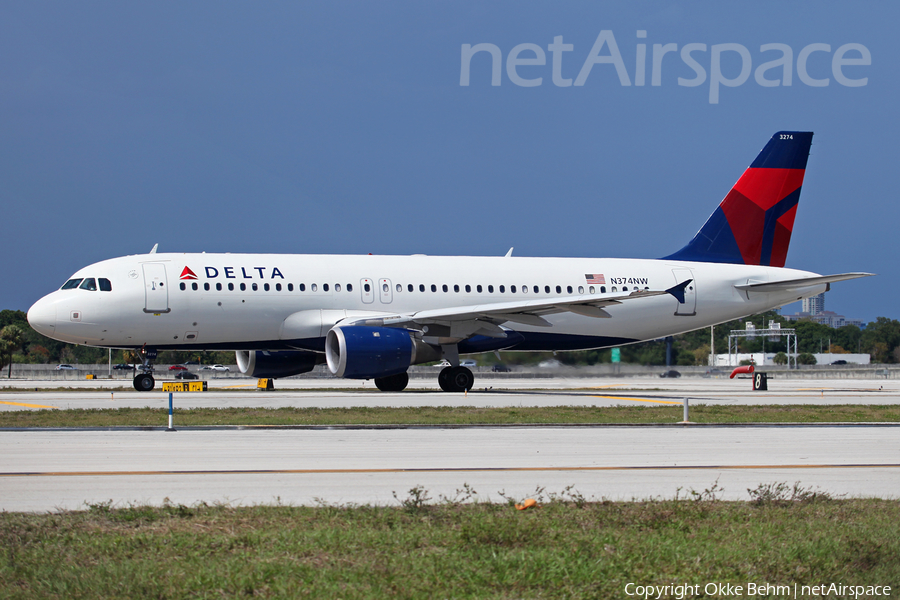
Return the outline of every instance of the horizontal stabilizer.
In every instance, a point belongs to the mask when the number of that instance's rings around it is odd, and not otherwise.
[[[677,299],[680,304],[685,304],[685,290],[688,285],[694,280],[688,279],[665,291],[673,296]]]
[[[865,277],[873,276],[875,274],[859,272],[857,273],[850,273],[795,279],[772,282],[743,284],[733,286],[737,289],[749,292],[763,292],[786,291],[805,288],[809,287]]]

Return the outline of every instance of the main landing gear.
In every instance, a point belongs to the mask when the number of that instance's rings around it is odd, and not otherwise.
[[[438,379],[439,384],[442,390],[448,392],[459,392],[471,390],[474,384],[474,376],[468,368],[459,366],[457,367],[445,367],[440,373]]]
[[[403,390],[408,386],[409,377],[407,372],[397,374],[380,378],[375,378],[375,385],[380,391],[387,392],[398,392]]]

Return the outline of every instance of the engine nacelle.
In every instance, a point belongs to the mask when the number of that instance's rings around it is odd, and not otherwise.
[[[311,371],[320,359],[321,355],[313,352],[295,351],[236,351],[237,364],[241,373],[259,378],[280,378]]]
[[[384,327],[357,326],[333,327],[327,334],[325,347],[327,364],[331,372],[339,377],[358,379],[380,378],[405,372],[411,364],[434,360],[439,356],[436,350],[414,338],[408,330]]]

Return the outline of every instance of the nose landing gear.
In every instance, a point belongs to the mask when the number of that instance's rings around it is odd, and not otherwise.
[[[152,374],[153,368],[150,360],[157,358],[157,351],[154,349],[148,349],[145,347],[139,351],[143,359],[142,365],[139,368],[140,373],[135,376],[133,380],[133,385],[136,390],[148,392],[153,390],[155,386],[155,380]]]

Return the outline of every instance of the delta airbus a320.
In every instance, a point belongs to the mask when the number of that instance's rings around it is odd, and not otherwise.
[[[460,355],[490,351],[536,351],[594,349],[629,344],[693,330],[764,311],[826,291],[831,283],[870,275],[862,272],[827,276],[784,268],[813,133],[783,131],[774,135],[692,240],[680,250],[661,259],[391,256],[154,253],[114,258],[79,269],[62,287],[37,301],[28,312],[29,323],[37,331],[60,341],[99,347],[142,350],[146,367],[160,350],[234,350],[241,372],[254,377],[277,378],[307,372],[323,362],[336,377],[374,380],[380,390],[399,391],[407,387],[409,366],[444,359],[451,363],[437,377],[444,391],[463,391],[473,387],[473,373],[460,364]],[[145,391],[154,389],[153,373],[147,368],[134,377],[134,388]]]

